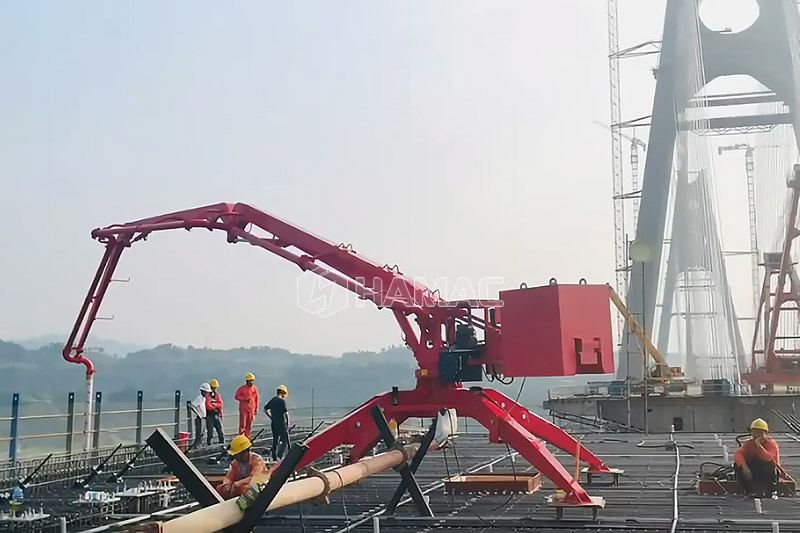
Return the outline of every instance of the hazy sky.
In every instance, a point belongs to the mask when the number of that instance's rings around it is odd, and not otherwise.
[[[5,2],[0,20],[0,169],[4,226],[0,234],[0,339],[69,332],[103,250],[89,235],[91,228],[220,201],[252,203],[384,263],[400,265],[404,273],[433,281],[500,277],[508,288],[545,283],[552,275],[563,281],[613,281],[613,252],[609,135],[593,121],[608,122],[606,3],[600,0],[542,1],[382,1],[272,2]],[[112,285],[100,314],[116,319],[95,324],[95,335],[146,344],[168,342],[201,346],[273,345],[297,351],[333,354],[400,343],[400,334],[389,312],[354,307],[324,319],[297,308],[297,268],[257,248],[227,245],[222,234],[179,232],[154,235],[125,252],[116,276],[131,282]],[[664,1],[622,1],[623,46],[659,37]],[[650,113],[652,55],[626,86],[626,106]]]

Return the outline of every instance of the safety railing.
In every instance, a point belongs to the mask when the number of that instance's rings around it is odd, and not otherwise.
[[[101,446],[98,450],[82,451],[74,451],[70,454],[59,451],[53,453],[20,458],[16,461],[0,461],[0,492],[6,491],[27,476],[36,473],[31,482],[27,485],[26,496],[42,493],[49,494],[49,488],[55,485],[61,486],[66,482],[70,483],[90,478],[94,470],[101,470],[101,475],[97,481],[107,481],[112,473],[120,473],[126,467],[139,474],[150,472],[160,472],[163,465],[151,449],[145,444],[127,444],[117,443],[117,445]],[[176,444],[184,450],[186,454],[194,460],[217,459],[226,449],[218,445],[193,447],[180,436]],[[269,427],[261,431],[263,426],[257,426],[252,429],[260,436],[254,442],[254,446],[260,453],[270,442]],[[312,428],[296,426],[290,434],[290,438],[293,442],[303,440]],[[235,435],[235,431],[226,433],[225,438],[227,443]],[[336,454],[327,456],[323,461],[334,460]],[[150,435],[151,431],[145,431],[145,438]]]
[[[116,393],[107,400],[101,391],[96,392],[94,398],[94,411],[88,437],[89,447],[85,446],[83,403],[76,403],[75,393],[67,394],[66,408],[57,409],[52,403],[35,398],[26,398],[20,393],[12,393],[9,416],[0,416],[0,463],[5,456],[11,464],[22,458],[41,456],[51,453],[68,455],[108,448],[120,444],[141,445],[153,429],[161,427],[174,437],[194,440],[194,415],[187,402],[182,402],[181,391],[176,390],[173,394],[152,394],[146,403],[143,391],[137,391],[134,401],[126,401]],[[321,431],[352,410],[353,406],[312,406],[289,407],[292,427]],[[474,421],[459,417],[459,433],[483,432],[483,428]],[[430,420],[410,419],[403,423],[403,428],[426,430]],[[235,432],[238,419],[235,411],[224,418],[225,433]],[[253,426],[269,426],[266,417],[260,412]]]
[[[548,399],[574,398],[575,397],[585,397],[590,395],[590,389],[586,386],[566,386],[562,387],[555,387],[548,389]]]
[[[772,396],[795,395],[798,391],[794,388],[777,388],[767,393],[763,392],[752,391],[743,384],[732,383],[725,379],[710,379],[697,381],[689,380],[657,381],[648,382],[646,388],[647,396],[689,397],[712,396],[747,396],[753,394],[768,394]],[[590,382],[585,385],[576,386],[556,387],[548,389],[548,400],[572,399],[587,398],[617,398],[640,397],[645,394],[645,386],[642,380],[616,380],[603,382]]]
[[[12,393],[10,416],[0,418],[0,453],[5,452],[12,463],[20,457],[62,451],[67,455],[73,452],[76,437],[87,438],[83,431],[85,413],[76,413],[75,393],[68,393],[66,412],[51,413],[41,412],[42,408],[35,400],[24,406],[21,393]],[[135,408],[120,408],[126,404],[118,399],[110,402],[112,409],[104,409],[103,394],[99,391],[95,393],[92,417],[92,427],[89,432],[90,449],[95,450],[112,443],[142,444],[146,430],[159,427],[170,432],[177,438],[180,432],[181,416],[181,392],[176,390],[171,405],[164,406],[162,395],[154,398],[161,405],[145,408],[143,391],[137,391]],[[30,408],[34,414],[26,414],[24,408]]]

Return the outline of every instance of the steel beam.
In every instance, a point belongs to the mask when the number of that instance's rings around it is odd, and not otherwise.
[[[714,130],[752,127],[787,124],[792,124],[793,118],[792,113],[776,113],[773,114],[734,116],[711,118],[706,121],[694,120],[696,121],[683,121],[679,122],[679,128],[681,131],[704,130]]]
[[[195,499],[204,507],[222,503],[223,499],[213,488],[205,478],[179,449],[168,435],[158,427],[145,441]]]
[[[711,95],[704,97],[693,98],[690,102],[689,107],[720,107],[750,105],[765,103],[780,102],[783,100],[772,91],[759,91],[761,92],[724,94]]]

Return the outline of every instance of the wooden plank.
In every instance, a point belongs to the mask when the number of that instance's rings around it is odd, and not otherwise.
[[[508,473],[488,473],[484,474],[476,473],[477,474],[455,475],[445,480],[445,492],[456,494],[483,493],[532,493],[538,491],[541,486],[541,477],[539,473],[522,473],[518,474]]]

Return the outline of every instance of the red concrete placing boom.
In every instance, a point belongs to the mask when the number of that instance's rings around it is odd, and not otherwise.
[[[490,442],[505,442],[566,493],[563,504],[597,506],[602,499],[591,497],[538,439],[542,439],[587,463],[590,472],[599,473],[611,471],[600,459],[581,446],[564,431],[497,391],[478,387],[465,388],[461,383],[497,377],[562,376],[613,372],[610,310],[607,285],[558,285],[553,279],[548,286],[501,291],[498,300],[445,301],[438,293],[402,275],[396,266],[376,264],[357,254],[351,246],[328,241],[248,205],[222,203],[92,230],[92,237],[107,247],[63,352],[66,360],[86,365],[88,379],[94,372],[92,362],[82,356],[87,338],[123,250],[161,230],[201,228],[226,232],[228,243],[246,242],[264,249],[349,290],[392,312],[418,363],[415,389],[404,391],[395,390],[374,397],[305,443],[310,448],[297,468],[301,468],[339,445],[352,445],[349,461],[356,461],[378,443],[379,435],[369,412],[377,404],[383,409],[387,418],[401,423],[410,417],[435,417],[442,407],[456,409],[459,415],[475,419],[488,429]]]

